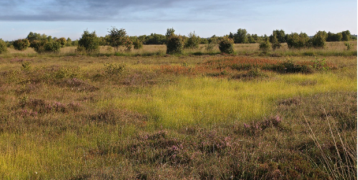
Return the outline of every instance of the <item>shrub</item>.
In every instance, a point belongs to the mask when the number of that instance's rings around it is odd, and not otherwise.
[[[71,46],[72,44],[72,40],[69,38],[67,38],[66,42],[66,46]]]
[[[189,37],[186,42],[184,48],[194,49],[198,48],[201,40],[200,37],[195,35],[195,33],[191,33],[190,32]]]
[[[127,38],[124,43],[125,48],[126,46],[126,51],[131,51],[133,43],[132,42],[129,38]]]
[[[264,51],[265,52],[269,51],[269,50],[271,47],[271,45],[268,39],[264,40],[266,41],[261,42],[259,46],[260,50]]]
[[[183,45],[182,38],[179,36],[173,35],[169,37],[168,36],[167,45],[166,43],[167,49],[166,53],[169,54],[174,54],[176,53],[181,54],[183,49]]]
[[[134,48],[135,49],[141,49],[143,47],[143,43],[138,39],[137,39],[133,42]]]
[[[347,48],[347,50],[350,50],[352,46],[350,43],[347,42],[344,44]]]
[[[13,44],[14,48],[21,51],[28,49],[26,48],[29,47],[30,44],[28,40],[26,39],[20,39],[13,42]]]
[[[7,46],[5,42],[1,39],[0,40],[0,54],[2,54],[6,52],[7,52]]]
[[[246,29],[238,29],[236,34],[234,34],[234,39],[235,43],[247,43],[248,41],[247,33]]]
[[[272,37],[270,35],[270,41],[272,44],[272,49],[275,50],[280,48],[281,46],[280,42],[279,42],[276,34],[273,34]]]
[[[97,36],[95,32],[89,33],[86,29],[82,35],[82,36],[78,42],[78,46],[77,50],[79,51],[83,50],[83,48],[89,53],[98,52],[99,50],[99,41]]]
[[[108,40],[110,45],[115,48],[116,51],[118,51],[119,46],[125,45],[126,47],[128,43],[127,40],[127,34],[124,28],[119,30],[114,27],[109,31]],[[127,48],[128,50],[128,47]]]
[[[45,43],[44,48],[45,52],[59,52],[62,45],[58,42],[56,41],[54,42],[49,42]]]
[[[319,31],[319,33],[318,31],[310,41],[312,42],[312,46],[315,47],[323,48],[325,46],[326,38],[327,34],[323,31]]]
[[[66,45],[66,39],[62,37],[62,38],[57,39],[56,42],[60,43],[60,46],[63,47]]]
[[[234,52],[233,46],[234,42],[232,39],[228,38],[225,38],[221,40],[219,44],[219,48],[221,52],[222,53],[233,54]]]
[[[287,44],[289,48],[299,48],[297,49],[307,47],[308,44],[310,39],[309,38],[306,33],[299,33],[301,34],[295,33],[291,33],[293,34],[287,35]]]
[[[345,31],[343,31],[342,34],[342,41],[349,41],[351,38],[351,34],[349,30]]]

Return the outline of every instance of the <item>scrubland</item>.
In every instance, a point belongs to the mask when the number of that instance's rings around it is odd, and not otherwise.
[[[130,52],[121,51],[116,53],[111,48],[101,47],[100,54],[85,55],[76,53],[74,48],[68,47],[55,54],[36,54],[31,48],[21,52],[10,49],[8,53],[0,56],[0,179],[7,179],[357,179],[357,45],[348,51],[343,43],[328,43],[324,49],[310,49],[292,50],[284,46],[279,50],[263,53],[258,50],[258,44],[235,44],[235,55],[220,54],[218,48],[208,52],[203,45],[197,50],[188,50],[182,55],[165,55],[165,45],[145,45],[143,49]]]

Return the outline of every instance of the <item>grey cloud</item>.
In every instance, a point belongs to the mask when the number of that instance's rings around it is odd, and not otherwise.
[[[254,2],[246,0],[222,0],[218,1],[214,0],[131,0],[51,0],[53,1],[16,0],[8,1],[0,0],[0,21],[114,21],[189,21],[219,20],[241,12],[246,12],[246,16],[254,15],[254,11],[250,10],[250,5],[257,5],[258,1]],[[236,7],[232,6],[239,4],[241,1],[242,6]],[[267,2],[263,0],[258,0],[262,3]]]

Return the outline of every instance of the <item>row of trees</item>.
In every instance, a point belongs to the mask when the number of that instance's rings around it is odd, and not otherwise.
[[[287,34],[282,30],[274,30],[270,36],[259,36],[256,34],[249,35],[245,29],[238,29],[236,33],[230,33],[222,37],[213,36],[209,38],[202,38],[191,32],[188,36],[174,35],[175,30],[172,28],[167,29],[166,35],[156,34],[137,36],[128,36],[124,29],[117,29],[113,27],[105,37],[98,37],[95,32],[84,31],[82,37],[78,40],[73,41],[69,38],[58,38],[49,36],[42,34],[30,32],[26,38],[10,42],[5,42],[7,47],[12,46],[16,49],[20,50],[24,50],[28,47],[32,47],[36,51],[40,53],[45,52],[58,52],[62,47],[71,46],[78,46],[77,51],[82,51],[93,52],[98,51],[98,47],[106,45],[112,46],[117,52],[120,46],[124,46],[127,51],[131,51],[132,47],[139,50],[143,44],[165,44],[169,47],[174,43],[180,49],[184,48],[193,49],[198,48],[200,44],[208,44],[208,48],[219,44],[225,40],[223,47],[233,43],[261,43],[260,48],[265,49],[269,48],[278,49],[281,47],[281,43],[287,43],[289,48],[320,47],[324,47],[326,41],[348,41],[353,37],[348,30],[336,34],[334,33],[322,31],[317,32],[313,37],[309,37],[306,33],[295,33]],[[173,52],[180,53],[182,50],[175,50]],[[170,49],[167,53],[172,53]],[[232,52],[230,50],[226,52]]]

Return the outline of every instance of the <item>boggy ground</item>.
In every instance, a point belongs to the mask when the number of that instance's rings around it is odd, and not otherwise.
[[[28,56],[4,55],[0,60],[0,179],[356,179],[357,101],[357,56],[310,56],[280,57],[264,56],[234,56],[215,54],[217,55],[151,56],[113,56],[53,55]]]

